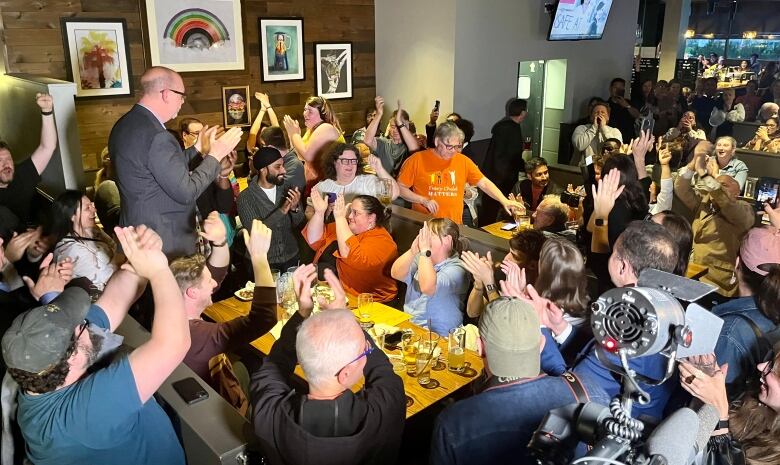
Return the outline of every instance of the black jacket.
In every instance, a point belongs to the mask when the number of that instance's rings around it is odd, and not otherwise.
[[[264,455],[270,464],[306,465],[394,464],[400,447],[405,419],[405,399],[403,382],[393,371],[392,366],[384,353],[376,348],[368,357],[364,370],[365,387],[357,393],[346,391],[337,399],[331,402],[339,404],[339,410],[347,419],[340,418],[339,424],[344,424],[353,431],[346,436],[334,437],[318,437],[303,428],[297,421],[298,411],[306,394],[295,391],[288,382],[297,362],[295,343],[298,328],[304,319],[297,312],[283,328],[280,338],[274,345],[268,358],[252,377],[250,396],[252,404],[254,431],[260,442]]]

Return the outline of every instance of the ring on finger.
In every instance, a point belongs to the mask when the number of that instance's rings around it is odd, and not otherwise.
[[[688,375],[684,380],[686,384],[692,384],[692,382],[697,378],[693,375]]]

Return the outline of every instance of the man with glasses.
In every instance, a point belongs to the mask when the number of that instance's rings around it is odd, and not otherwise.
[[[144,224],[154,229],[163,238],[163,250],[170,257],[192,254],[196,251],[196,199],[220,174],[220,163],[241,140],[241,128],[232,128],[216,139],[216,127],[209,129],[203,127],[194,146],[183,151],[174,136],[163,125],[177,116],[187,96],[181,76],[166,67],[151,67],[141,77],[142,98],[114,126],[109,137],[109,148],[114,166],[122,205],[120,226]],[[204,157],[203,162],[190,172],[189,163],[199,154]]]
[[[2,339],[2,354],[10,375],[19,385],[17,419],[27,447],[27,457],[35,464],[74,464],[97,463],[128,464],[185,464],[184,453],[169,418],[152,396],[181,362],[190,346],[190,338],[182,297],[162,249],[161,239],[150,229],[140,226],[115,229],[130,266],[116,271],[95,305],[83,289],[74,287],[67,288],[46,305],[37,307],[17,317]],[[150,339],[127,355],[114,355],[123,339],[112,332],[123,322],[129,308],[148,281],[153,291],[156,313]]]
[[[322,465],[375,464],[395,464],[400,446],[405,418],[405,399],[403,383],[395,373],[386,355],[359,326],[353,313],[346,309],[346,297],[338,279],[330,270],[325,270],[325,278],[335,293],[335,300],[328,304],[320,301],[321,311],[310,317],[313,305],[310,287],[316,276],[316,267],[310,264],[298,268],[292,276],[299,301],[298,310],[283,327],[281,335],[261,368],[252,376],[251,393],[254,430],[268,463],[317,463]],[[308,395],[294,389],[289,383],[297,362],[301,364],[308,386]],[[364,387],[355,394],[350,390],[362,377],[366,378]]]
[[[464,201],[465,184],[474,185],[501,204],[510,215],[516,210],[525,211],[521,203],[508,199],[492,181],[485,177],[473,161],[460,152],[463,146],[464,134],[453,122],[445,122],[436,129],[435,138],[435,148],[417,152],[404,162],[398,177],[398,183],[402,197],[411,203],[414,210],[442,218],[448,218],[458,224],[462,224]]]

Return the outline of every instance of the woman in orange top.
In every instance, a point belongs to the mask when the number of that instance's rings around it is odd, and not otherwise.
[[[320,269],[331,268],[335,271],[347,292],[354,295],[362,293],[372,293],[375,302],[388,302],[396,298],[397,288],[395,280],[390,276],[390,269],[398,254],[396,244],[384,226],[391,215],[384,208],[377,198],[366,195],[359,195],[346,205],[342,194],[338,195],[333,207],[335,222],[325,225],[325,213],[328,207],[328,200],[315,187],[310,194],[315,212],[302,232],[309,245],[316,251],[314,262],[318,264]]]

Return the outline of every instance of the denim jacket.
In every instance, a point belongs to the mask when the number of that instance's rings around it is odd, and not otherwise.
[[[764,356],[760,347],[754,331],[748,322],[737,316],[741,314],[753,321],[763,334],[776,328],[773,322],[763,315],[756,305],[755,299],[751,296],[736,298],[712,308],[712,313],[722,318],[724,322],[715,350],[718,365],[729,364],[726,381],[731,395],[732,388],[740,391],[744,389],[744,384],[750,373],[756,371],[756,366]]]

